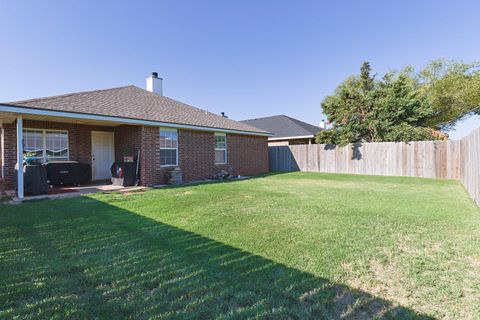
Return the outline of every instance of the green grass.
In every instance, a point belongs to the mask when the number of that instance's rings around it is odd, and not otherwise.
[[[220,319],[259,318],[480,318],[480,212],[457,181],[306,173],[287,173],[234,182],[202,184],[129,194],[100,194],[69,199],[31,202],[18,205],[0,205],[0,318],[152,318],[216,318]]]

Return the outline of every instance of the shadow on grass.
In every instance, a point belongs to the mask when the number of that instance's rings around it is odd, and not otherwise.
[[[409,309],[371,295],[289,267],[207,238],[116,207],[114,200],[109,204],[86,197],[0,207],[0,317],[39,318],[185,318],[194,319],[217,318],[350,318],[357,319],[377,317],[382,318],[428,318]]]

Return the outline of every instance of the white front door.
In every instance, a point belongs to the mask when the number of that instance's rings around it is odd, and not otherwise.
[[[110,168],[114,161],[114,132],[91,131],[92,143],[92,179],[96,180],[111,179],[111,173]]]

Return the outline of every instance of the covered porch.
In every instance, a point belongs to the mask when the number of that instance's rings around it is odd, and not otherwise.
[[[121,162],[125,156],[136,157],[140,149],[142,126],[129,123],[115,119],[95,119],[94,115],[79,115],[72,114],[64,115],[5,112],[0,111],[1,145],[1,164],[2,168],[1,177],[2,189],[11,193],[16,190],[15,198],[23,199],[28,195],[25,188],[23,170],[16,170],[18,163],[23,163],[26,156],[34,159],[41,163],[77,162],[88,166],[90,179],[78,187],[78,184],[49,188],[49,192],[43,195],[48,197],[61,195],[90,193],[91,192],[117,191],[123,188],[118,186],[108,186],[111,175],[110,168],[114,162]]]

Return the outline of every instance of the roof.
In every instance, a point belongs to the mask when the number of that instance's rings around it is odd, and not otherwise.
[[[317,134],[321,129],[321,128],[304,122],[284,115],[278,115],[274,116],[268,117],[245,120],[241,121],[242,123],[250,125],[265,131],[271,132],[274,136],[271,138],[295,137],[299,137],[312,136]]]
[[[185,104],[170,98],[153,93],[135,86],[131,85],[122,87],[100,90],[81,92],[27,100],[2,103],[4,105],[53,111],[69,112],[93,115],[97,115],[177,124],[230,130],[237,131],[258,133],[263,135],[267,132],[247,124],[235,121],[207,111]]]

